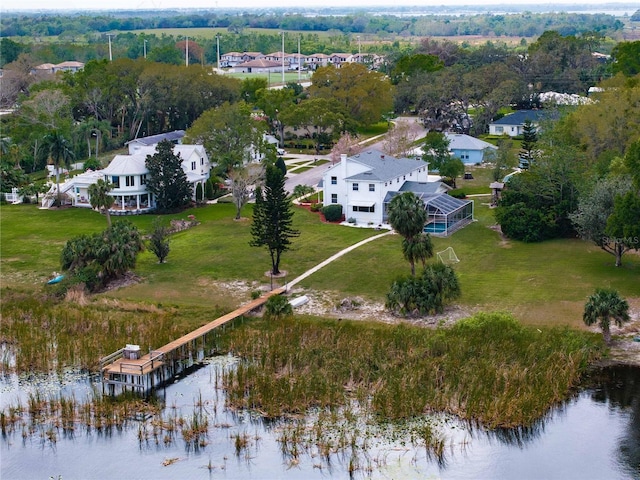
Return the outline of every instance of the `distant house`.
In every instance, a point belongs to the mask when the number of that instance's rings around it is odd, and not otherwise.
[[[220,58],[220,67],[233,67],[238,64],[250,59],[245,58],[243,53],[235,52],[228,52],[221,55]]]
[[[489,133],[492,135],[507,135],[511,137],[514,137],[523,135],[524,124],[527,120],[531,121],[534,125],[538,125],[540,121],[548,117],[550,112],[543,110],[520,110],[505,116],[489,124]]]
[[[317,68],[327,66],[329,62],[329,56],[325,54],[319,53],[307,55],[304,61],[307,66],[312,70],[316,70]]]
[[[449,140],[449,149],[452,153],[452,155],[461,159],[464,164],[473,164],[482,163],[485,158],[485,154],[489,151],[493,151],[498,150],[496,146],[492,144],[465,134],[451,133],[445,133],[446,138]]]
[[[425,230],[436,234],[447,235],[470,222],[473,218],[473,202],[456,199],[446,194],[450,187],[439,181],[440,177],[428,176],[428,163],[419,159],[399,158],[388,156],[376,150],[372,150],[349,157],[342,155],[340,163],[328,169],[325,173],[322,181],[324,205],[337,204],[342,205],[345,217],[362,225],[379,225],[386,224],[388,220],[387,213],[388,204],[394,196],[406,191],[412,191],[425,202],[425,208],[429,214],[429,220]]]
[[[57,64],[46,63],[35,66],[30,72],[35,75],[50,74],[54,74],[58,72],[65,71],[76,72],[84,68],[84,63],[75,61],[67,61]]]
[[[336,68],[340,68],[343,64],[348,63],[352,63],[351,59],[352,59],[353,55],[349,53],[334,53],[329,56],[329,64],[333,64]]]
[[[277,62],[266,58],[261,58],[237,64],[233,68],[229,69],[233,72],[244,73],[257,73],[280,72],[282,71],[282,63]],[[288,68],[288,64],[285,62],[285,68]]]

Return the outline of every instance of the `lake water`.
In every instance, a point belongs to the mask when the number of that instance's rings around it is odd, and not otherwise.
[[[216,380],[224,369],[232,368],[236,360],[230,357],[214,357],[205,365],[159,392],[166,404],[163,416],[177,415],[191,418],[196,410],[204,412],[209,421],[206,445],[199,448],[187,447],[179,432],[169,444],[148,434],[146,441],[139,439],[141,428],[151,431],[152,419],[132,421],[128,427],[108,434],[77,428],[72,436],[64,436],[60,430],[54,442],[37,432],[24,438],[20,431],[3,436],[0,442],[0,476],[3,480],[24,479],[113,479],[136,478],[175,479],[179,478],[280,479],[372,478],[383,479],[640,479],[640,368],[622,367],[607,370],[588,387],[530,430],[489,432],[478,428],[473,429],[451,417],[440,415],[428,419],[446,439],[444,460],[439,462],[399,430],[362,421],[350,429],[361,439],[350,443],[351,433],[346,434],[345,447],[325,456],[311,437],[319,417],[315,413],[296,423],[309,438],[299,444],[298,454],[292,455],[293,446],[283,440],[294,434],[291,422],[265,422],[249,414],[237,414],[224,409],[224,395]],[[2,410],[22,400],[37,388],[43,395],[74,394],[77,400],[92,393],[92,382],[84,376],[70,374],[48,381],[42,376],[21,380],[14,376],[7,376],[0,380]],[[339,444],[342,433],[335,431],[334,444]],[[238,438],[245,439],[242,448],[238,448]]]

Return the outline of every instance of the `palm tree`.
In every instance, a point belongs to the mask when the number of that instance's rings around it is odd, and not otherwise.
[[[57,197],[57,204],[61,205],[61,197],[59,179],[59,174],[61,165],[61,161],[65,166],[69,166],[70,160],[74,158],[74,153],[69,142],[63,134],[56,130],[55,130],[44,136],[42,146],[55,167],[56,173]]]
[[[427,213],[425,209],[424,202],[412,192],[406,192],[394,197],[391,201],[388,208],[388,220],[393,229],[397,232],[404,238],[403,247],[403,253],[406,259],[410,262],[412,275],[415,276],[415,260],[421,259],[426,255],[428,259],[433,253],[428,251],[427,245],[421,235],[427,220]],[[419,247],[420,243],[424,243],[423,247]]]
[[[610,325],[610,321],[612,318],[619,327],[624,322],[629,321],[629,306],[626,300],[620,297],[617,291],[610,289],[597,288],[595,293],[588,297],[583,316],[583,320],[588,327],[598,321],[606,344],[610,344],[611,340]]]
[[[418,233],[411,242],[405,238],[402,243],[403,255],[406,260],[409,261],[412,266],[412,274],[415,275],[415,270],[414,266],[417,261],[420,261],[424,267],[427,260],[433,256],[433,247],[429,233]]]
[[[96,183],[89,186],[88,191],[92,208],[100,210],[104,209],[107,221],[109,227],[111,227],[111,222],[109,210],[114,203],[115,199],[109,193],[112,189],[113,185],[109,182],[103,179],[99,179]]]

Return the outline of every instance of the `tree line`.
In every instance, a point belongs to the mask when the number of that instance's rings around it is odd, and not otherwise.
[[[189,13],[170,11],[154,11],[143,15],[138,12],[103,15],[71,14],[41,14],[3,13],[3,37],[34,37],[57,36],[64,34],[84,35],[95,32],[129,31],[145,29],[180,28],[222,28],[237,33],[246,28],[293,30],[305,32],[334,30],[349,34],[399,35],[404,36],[502,35],[528,37],[539,35],[549,29],[556,30],[565,35],[594,30],[610,34],[623,28],[623,23],[612,15],[556,12],[552,13],[537,13],[527,12],[504,15],[485,14],[469,15],[440,15],[436,14],[414,15],[375,14],[362,11],[340,15],[306,15],[302,13],[268,13],[232,12],[228,13],[204,12]]]

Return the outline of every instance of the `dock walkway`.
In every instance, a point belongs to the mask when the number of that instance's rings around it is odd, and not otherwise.
[[[126,349],[121,349],[108,356],[101,359],[101,367],[103,387],[107,384],[114,395],[116,386],[146,391],[162,384],[186,368],[189,363],[193,363],[194,352],[198,350],[196,345],[199,340],[204,347],[205,336],[220,327],[262,306],[271,296],[286,293],[286,287],[281,287],[271,291],[231,312],[224,315],[192,331],[169,343],[138,358],[126,358]]]

